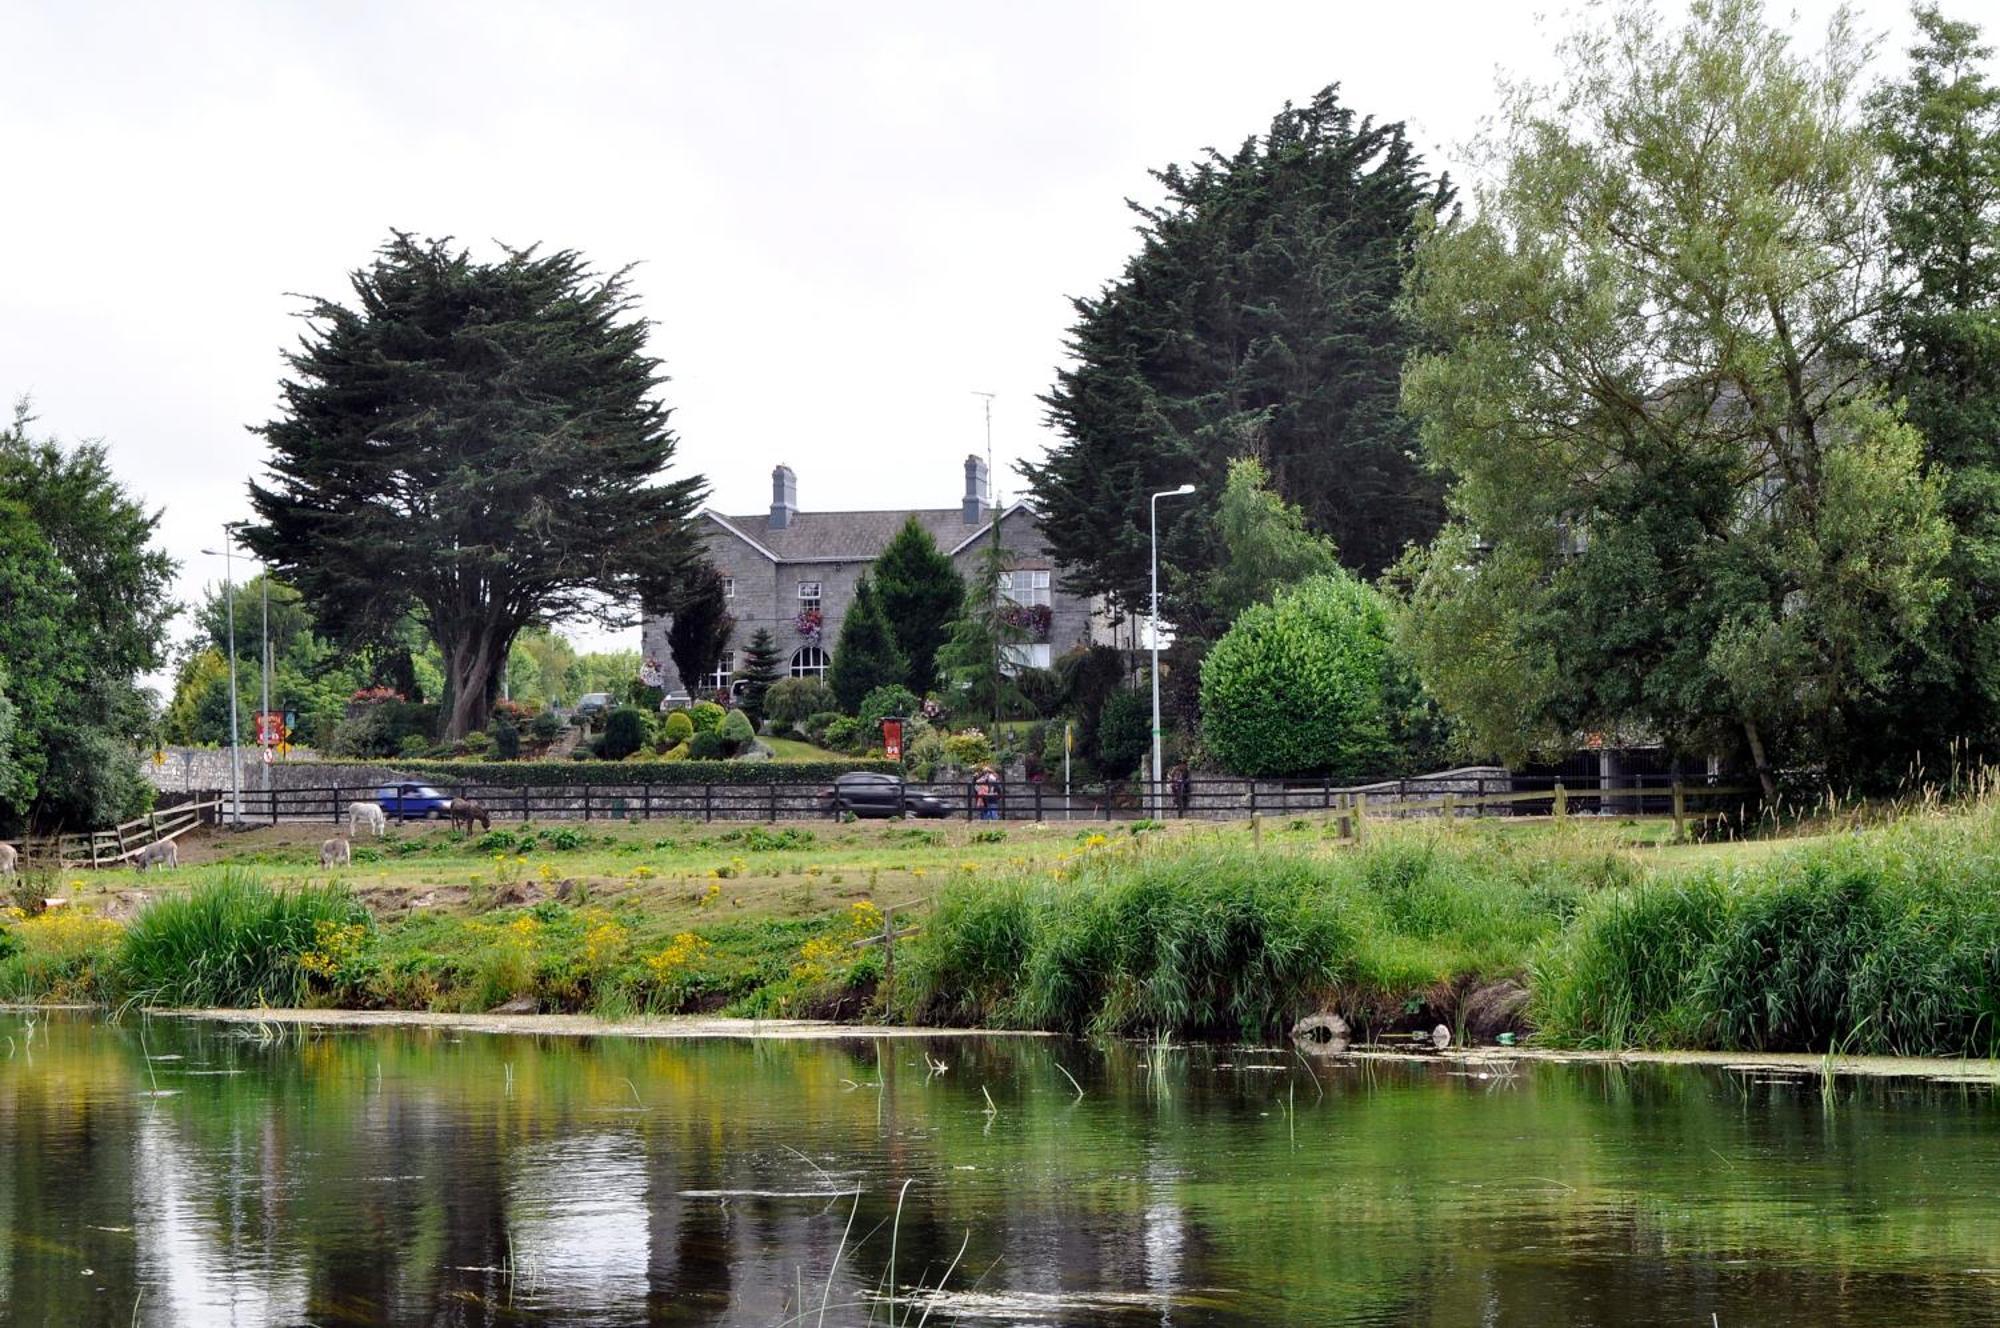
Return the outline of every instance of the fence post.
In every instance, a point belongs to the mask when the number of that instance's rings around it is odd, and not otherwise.
[[[279,820],[278,811],[278,791],[274,785],[266,789],[270,822],[273,826],[277,825]]]
[[[1039,824],[1043,819],[1043,789],[1041,781],[1036,781],[1034,785],[1034,818]]]
[[[332,824],[339,826],[341,819],[341,789],[339,785],[334,785],[331,790],[331,810]]]
[[[1254,820],[1258,812],[1258,792],[1256,780],[1253,776],[1249,782],[1248,804],[1250,813]]]
[[[1456,817],[1456,798],[1453,792],[1445,792],[1442,797],[1442,816],[1447,826],[1454,824]]]
[[[1564,784],[1558,780],[1554,785],[1552,810],[1554,818],[1559,821],[1565,819],[1566,813],[1567,794]]]
[[[649,821],[651,817],[651,783],[642,785],[642,819]]]
[[[583,786],[583,799],[582,803],[583,815],[583,820],[587,822],[591,819],[592,810],[591,797],[591,785],[586,782]]]
[[[713,784],[705,782],[703,786],[703,818],[705,823],[712,822],[713,816],[713,803],[712,799]]]
[[[1250,825],[1254,850],[1261,851],[1262,845],[1262,818],[1260,814],[1253,812],[1250,818]]]
[[[1329,810],[1333,807],[1333,798],[1331,778],[1329,776],[1324,782],[1324,809]]]
[[[1685,838],[1685,790],[1682,782],[1677,778],[1672,785],[1672,812],[1674,823],[1674,835],[1677,843]]]
[[[125,838],[122,826],[114,827],[119,862],[123,860],[125,855]]]
[[[1354,836],[1357,844],[1361,843],[1364,837],[1364,826],[1367,809],[1367,795],[1365,791],[1361,791],[1354,794],[1353,814]]]
[[[966,783],[965,799],[966,819],[970,822],[975,819],[974,810],[974,784],[971,780]]]
[[[775,824],[779,817],[779,784],[774,778],[769,785],[769,822]]]

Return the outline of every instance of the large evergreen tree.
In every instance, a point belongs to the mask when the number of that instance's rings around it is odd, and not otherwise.
[[[1945,19],[1933,4],[1915,8],[1919,37],[1906,78],[1882,90],[1874,104],[1877,128],[1889,162],[1888,220],[1899,287],[1889,303],[1884,328],[1895,389],[1906,400],[1908,418],[1924,435],[1929,457],[1945,469],[1944,506],[1957,536],[1943,576],[1947,589],[1931,629],[1905,661],[1903,682],[1854,728],[1863,758],[1885,779],[1901,776],[1917,756],[1939,770],[1957,746],[1959,758],[1992,759],[2000,752],[2000,89],[1983,72],[1992,53],[1974,25]]]
[[[858,714],[862,700],[877,687],[907,684],[908,662],[898,645],[869,578],[862,575],[843,619],[826,679],[845,714]]]
[[[1412,342],[1397,305],[1418,218],[1449,203],[1451,188],[1428,175],[1400,124],[1377,124],[1342,105],[1331,86],[1300,107],[1287,105],[1265,133],[1234,151],[1155,173],[1167,194],[1161,207],[1139,207],[1141,246],[1118,279],[1098,295],[1077,300],[1069,344],[1072,360],[1044,400],[1061,438],[1044,462],[1021,467],[1069,586],[1143,613],[1148,585],[1148,493],[1192,481],[1213,496],[1234,457],[1257,454],[1282,499],[1301,508],[1310,529],[1332,537],[1348,565],[1372,575],[1394,560],[1407,542],[1428,540],[1443,519],[1439,485],[1413,458],[1414,432],[1398,410],[1399,371]],[[1180,571],[1169,593],[1168,615],[1187,632],[1212,638],[1223,624],[1211,621],[1203,586],[1222,559],[1210,502],[1162,508],[1162,563]]]
[[[760,626],[753,634],[744,651],[744,659],[734,675],[745,684],[742,690],[740,706],[754,728],[761,728],[765,717],[765,702],[768,691],[783,675],[780,650],[771,631]]]
[[[924,527],[912,516],[872,565],[875,593],[898,646],[908,660],[910,690],[922,697],[937,687],[936,653],[947,637],[950,623],[960,607],[964,593],[964,580]]]
[[[447,240],[422,241],[397,232],[369,266],[352,274],[353,305],[316,298],[307,309],[310,331],[291,354],[282,414],[258,430],[271,446],[268,481],[250,485],[260,524],[247,532],[252,548],[303,593],[318,622],[350,642],[378,640],[412,610],[437,643],[444,662],[448,738],[483,727],[512,641],[530,623],[581,616],[620,626],[632,601],[670,579],[693,552],[686,521],[702,491],[696,478],[659,482],[676,446],[657,392],[665,376],[645,350],[646,322],[635,315],[623,271],[600,277],[573,251],[507,250],[496,263],[477,262]]]
[[[691,566],[677,581],[667,605],[670,616],[667,634],[669,652],[689,697],[697,699],[705,679],[715,672],[734,632],[736,622],[728,610],[723,578],[711,563],[704,560]]]

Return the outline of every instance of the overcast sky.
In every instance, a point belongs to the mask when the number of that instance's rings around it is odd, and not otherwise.
[[[43,433],[104,439],[122,480],[165,512],[161,539],[183,566],[182,599],[221,574],[211,548],[224,521],[243,517],[262,446],[244,427],[271,416],[282,348],[298,336],[296,291],[336,296],[389,230],[577,248],[605,268],[628,264],[667,371],[680,468],[707,476],[722,510],[761,510],[776,462],[796,468],[802,508],[949,506],[959,497],[963,455],[984,448],[978,391],[995,391],[994,438],[1002,472],[1049,443],[1037,400],[1061,358],[1071,296],[1095,291],[1134,247],[1126,196],[1154,197],[1147,170],[1259,132],[1282,104],[1336,81],[1357,110],[1407,122],[1433,161],[1448,165],[1493,107],[1496,71],[1544,75],[1565,17],[1501,0],[1428,0],[1424,3],[852,3],[90,3],[86,0],[0,0],[0,154],[10,198],[0,212],[0,396],[32,395]],[[1863,4],[1864,28],[1887,35],[1885,68],[1899,67],[1910,27],[1903,5]],[[1832,4],[1799,4],[1795,26],[1815,41]]]

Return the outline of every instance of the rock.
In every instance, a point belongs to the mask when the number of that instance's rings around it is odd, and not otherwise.
[[[1323,1047],[1344,1048],[1349,1044],[1351,1037],[1349,1025],[1337,1012],[1321,1012],[1301,1019],[1292,1027],[1291,1034],[1294,1040],[1313,1043]]]
[[[150,897],[146,892],[133,890],[119,892],[108,900],[102,907],[103,916],[113,921],[128,922],[134,918],[149,901]]]
[[[494,908],[525,905],[538,902],[547,897],[538,885],[531,883],[511,883],[502,886],[495,891],[490,906]]]
[[[771,761],[775,759],[775,751],[758,741],[734,758],[735,761],[754,763]]]
[[[1479,1041],[1496,1040],[1501,1033],[1524,1034],[1530,1030],[1526,1017],[1530,994],[1524,986],[1510,979],[1472,989],[1466,996],[1460,1006],[1460,1020],[1469,1038]]]
[[[521,1015],[539,1013],[539,1004],[535,998],[528,996],[518,996],[491,1008],[487,1013]]]

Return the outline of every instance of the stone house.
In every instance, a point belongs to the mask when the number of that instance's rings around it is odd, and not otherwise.
[[[1063,592],[1032,508],[1020,502],[996,513],[990,504],[987,465],[980,457],[966,457],[964,491],[957,507],[913,510],[814,512],[800,509],[797,475],[785,464],[774,468],[772,501],[768,512],[730,516],[705,508],[696,521],[709,558],[722,576],[735,626],[730,646],[714,675],[693,681],[680,678],[667,643],[668,616],[646,619],[642,626],[642,676],[663,686],[668,696],[707,697],[726,687],[749,639],[760,628],[768,628],[779,645],[781,666],[793,678],[825,674],[857,582],[909,518],[915,516],[964,577],[970,578],[996,524],[1009,569],[1005,592],[1038,624],[1033,643],[1018,648],[1023,666],[1042,667],[1075,646],[1109,639],[1102,615],[1093,601]]]

